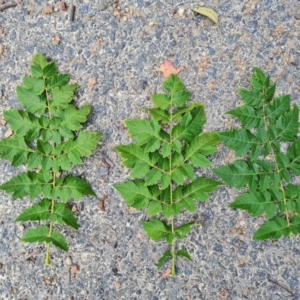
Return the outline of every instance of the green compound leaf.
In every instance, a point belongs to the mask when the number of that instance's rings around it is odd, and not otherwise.
[[[31,200],[42,199],[26,209],[16,218],[15,222],[38,221],[44,224],[38,228],[29,230],[21,239],[25,242],[38,242],[47,244],[45,264],[50,264],[50,243],[65,251],[69,251],[66,240],[59,231],[54,230],[55,223],[69,226],[77,230],[78,226],[76,218],[65,204],[71,199],[79,200],[84,196],[96,196],[89,183],[83,179],[73,176],[67,172],[71,170],[72,165],[78,165],[83,163],[82,159],[91,156],[101,138],[101,133],[84,131],[80,131],[87,120],[91,110],[91,106],[87,105],[79,109],[72,103],[77,86],[76,84],[69,84],[70,74],[58,74],[55,62],[49,62],[40,52],[32,59],[31,72],[32,76],[23,77],[23,86],[18,86],[16,90],[18,98],[25,110],[12,109],[4,112],[4,118],[13,131],[13,136],[0,141],[0,157],[11,161],[12,166],[27,165],[28,171],[17,175],[1,185],[0,189],[11,194],[14,199],[27,197]],[[149,201],[143,205],[148,207]]]
[[[128,120],[124,123],[130,135],[136,142],[132,144],[116,146],[116,149],[120,155],[124,166],[131,169],[130,176],[133,180],[116,185],[115,188],[125,200],[127,205],[139,209],[147,209],[148,218],[160,214],[167,222],[165,223],[157,219],[147,222],[143,222],[143,226],[148,236],[155,241],[165,238],[167,244],[171,244],[171,251],[167,251],[157,262],[160,269],[169,257],[172,261],[172,276],[175,276],[175,264],[176,256],[182,256],[190,260],[190,256],[183,250],[176,251],[175,243],[177,239],[183,239],[189,232],[192,224],[188,223],[180,226],[176,229],[174,225],[176,218],[184,209],[193,213],[197,211],[196,202],[208,200],[210,194],[218,187],[219,183],[214,180],[197,176],[199,171],[197,168],[204,168],[210,166],[211,162],[207,156],[216,153],[219,140],[217,133],[202,133],[202,127],[205,122],[205,116],[203,104],[197,103],[187,104],[190,94],[177,76],[171,75],[164,81],[163,86],[168,94],[154,94],[152,100],[155,107],[147,109],[152,116],[151,120]]]
[[[242,128],[219,133],[218,135],[225,145],[236,152],[236,156],[242,156],[244,160],[237,160],[232,164],[215,169],[214,173],[223,179],[226,184],[240,188],[247,187],[248,191],[244,191],[229,207],[245,210],[254,217],[264,215],[267,220],[254,235],[253,239],[260,240],[272,238],[277,239],[283,236],[288,237],[292,234],[300,234],[298,219],[300,199],[299,186],[291,184],[293,175],[300,175],[299,155],[300,149],[300,144],[297,138],[299,126],[299,108],[295,105],[291,107],[289,94],[274,98],[276,85],[270,83],[270,78],[259,69],[255,67],[254,74],[250,79],[252,90],[240,89],[239,93],[245,104],[228,112],[241,122]]]

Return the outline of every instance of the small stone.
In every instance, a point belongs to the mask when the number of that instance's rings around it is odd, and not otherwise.
[[[149,25],[151,27],[153,27],[155,24],[155,22],[150,22]]]
[[[127,22],[127,17],[125,16],[123,16],[121,20],[125,22],[126,20]]]
[[[244,234],[239,234],[239,238],[241,241],[245,241],[246,239],[246,235]]]
[[[177,12],[177,11],[174,7],[174,9],[172,9],[172,13],[174,16]]]
[[[243,11],[244,15],[247,15],[251,13],[251,10],[250,9],[246,9]]]
[[[25,227],[24,225],[19,225],[18,227],[20,231],[24,231]]]
[[[77,209],[76,205],[73,205],[71,210],[73,211],[71,212],[76,212],[77,210]]]
[[[73,274],[75,274],[79,272],[80,270],[79,266],[75,264],[76,265],[71,266],[70,268],[70,272]]]
[[[100,166],[102,167],[99,168],[99,172],[100,176],[103,176],[108,175],[109,171],[109,169],[105,167]]]
[[[46,285],[50,285],[51,284],[51,280],[49,279],[47,279],[44,281]]]
[[[281,25],[280,25],[276,27],[275,32],[280,33],[284,30],[283,29]]]
[[[180,17],[184,17],[185,15],[185,8],[182,7],[178,9],[178,14]]]
[[[60,1],[60,9],[63,11],[67,10],[67,7],[66,2],[62,1],[61,3]]]
[[[88,82],[88,86],[91,87],[96,85],[97,83],[97,78],[93,77],[91,78],[89,78]]]
[[[200,2],[199,5],[200,6],[204,6],[206,4],[204,2]]]
[[[57,36],[56,36],[52,38],[53,44],[55,45],[59,45],[61,41],[61,39]]]
[[[5,132],[4,136],[7,138],[13,135],[13,131],[10,129],[9,129]]]
[[[120,18],[121,16],[120,12],[118,11],[114,11],[114,15],[116,18]]]
[[[123,10],[127,13],[129,12],[129,8],[127,7]]]
[[[115,288],[118,289],[122,286],[121,285],[119,282],[115,282]]]
[[[48,14],[49,14],[53,13],[53,9],[52,6],[48,5],[46,6],[44,6],[43,11],[43,13],[47,15]]]
[[[0,118],[0,124],[3,126],[7,124],[5,123],[7,123],[4,119]]]
[[[229,295],[228,291],[226,290],[221,290],[223,291],[219,292],[219,296],[223,299],[226,299]]]
[[[65,260],[65,264],[68,266],[71,266],[72,264],[72,258],[69,256],[67,256]]]
[[[246,223],[244,220],[241,220],[239,223],[240,226],[243,227],[247,224]]]

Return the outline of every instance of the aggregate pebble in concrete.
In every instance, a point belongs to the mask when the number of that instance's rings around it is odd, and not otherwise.
[[[234,189],[222,187],[205,203],[199,205],[197,214],[192,216],[205,225],[201,228],[195,228],[182,244],[193,255],[193,263],[178,260],[178,274],[176,278],[158,279],[155,262],[166,249],[165,243],[152,243],[141,229],[141,221],[147,218],[143,211],[129,210],[112,185],[128,179],[128,171],[120,165],[120,159],[112,147],[131,141],[123,125],[123,120],[148,117],[142,107],[151,107],[151,95],[161,90],[162,76],[154,71],[166,58],[187,69],[179,74],[192,94],[192,100],[204,102],[207,116],[206,130],[224,130],[234,126],[235,122],[223,113],[241,103],[236,91],[237,87],[247,87],[253,66],[259,66],[271,75],[278,87],[277,94],[290,94],[293,103],[300,104],[300,20],[299,0],[261,0],[203,1],[203,5],[215,9],[221,22],[219,28],[206,18],[192,13],[191,8],[198,5],[198,1],[160,0],[119,0],[120,15],[113,10],[113,1],[72,1],[76,8],[73,22],[69,21],[68,11],[58,11],[59,1],[24,0],[16,7],[0,12],[0,84],[1,112],[9,108],[19,107],[15,92],[23,76],[28,74],[31,60],[35,53],[42,52],[50,59],[56,61],[60,71],[70,73],[80,86],[77,97],[78,105],[91,104],[95,108],[86,128],[103,132],[102,144],[83,166],[74,169],[74,173],[83,175],[91,184],[100,199],[86,198],[77,204],[80,229],[76,231],[62,227],[61,229],[69,244],[69,253],[64,253],[52,247],[52,267],[44,266],[44,246],[21,244],[20,238],[24,232],[13,221],[20,212],[29,205],[28,201],[14,201],[7,195],[1,192],[0,211],[0,299],[114,299],[171,300],[203,299],[207,300],[226,299],[238,300],[243,299],[262,300],[300,299],[300,246],[299,237],[263,242],[252,241],[251,237],[264,218],[254,219],[239,211],[232,210],[227,207],[239,193]],[[1,160],[1,184],[23,169],[15,169],[6,162]],[[216,166],[222,165],[227,150],[223,148],[212,158]],[[99,201],[105,193],[109,195],[105,203],[105,212],[100,210]],[[42,12],[44,5],[52,5],[54,12],[45,16]],[[172,9],[185,8],[185,18],[172,13]],[[77,274],[69,274],[70,263],[81,268]],[[104,156],[111,161],[111,167],[108,171],[101,161]],[[87,83],[90,77],[97,77],[97,84],[90,88]],[[191,219],[190,214],[179,217],[178,223]],[[33,222],[24,224],[24,230],[39,225]],[[7,127],[1,126],[0,137],[4,137]],[[60,39],[59,44],[53,42],[53,38]]]

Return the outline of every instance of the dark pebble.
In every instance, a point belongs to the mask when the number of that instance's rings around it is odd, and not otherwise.
[[[223,246],[220,244],[215,244],[214,248],[212,249],[215,251],[219,252],[223,252]]]

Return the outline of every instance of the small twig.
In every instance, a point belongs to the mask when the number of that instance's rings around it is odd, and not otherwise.
[[[105,167],[109,169],[110,167],[111,169],[111,165],[107,162],[105,158],[102,158],[101,160],[105,166]]]
[[[71,5],[70,10],[69,18],[72,23],[74,21],[75,13],[75,6],[73,5]]]
[[[8,8],[17,6],[17,3],[15,2],[9,2],[7,3],[6,3],[0,6],[0,11],[2,11]]]
[[[25,259],[27,260],[33,256],[39,253],[40,251],[41,253],[41,248],[40,247],[38,248],[35,250],[34,250],[31,252],[27,254],[25,254]]]
[[[296,299],[296,297],[294,293],[289,289],[283,285],[272,279],[268,279],[268,281],[272,283],[285,290],[286,291]]]
[[[101,210],[101,211],[105,211],[105,201],[108,197],[108,196],[106,193],[101,199],[99,202],[99,206]]]

